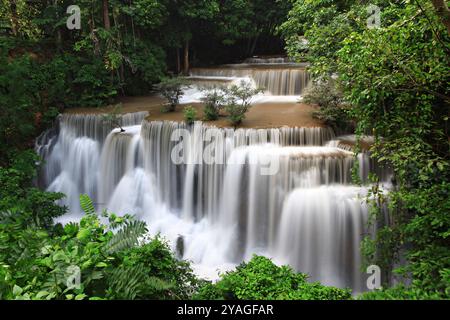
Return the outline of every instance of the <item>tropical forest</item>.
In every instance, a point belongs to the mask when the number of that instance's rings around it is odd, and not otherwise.
[[[450,2],[443,0],[0,0],[0,300],[265,300],[448,300],[450,291]]]

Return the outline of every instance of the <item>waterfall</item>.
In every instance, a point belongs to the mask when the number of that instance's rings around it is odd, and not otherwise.
[[[273,95],[291,96],[292,95],[301,95],[304,89],[307,85],[309,81],[309,74],[302,68],[289,65],[284,66],[281,64],[280,66],[272,67],[265,65],[261,65],[257,67],[253,67],[244,65],[239,68],[231,68],[225,66],[221,68],[197,68],[191,69],[190,75],[197,78],[202,77],[211,77],[211,79],[216,81],[220,79],[229,80],[235,78],[242,78],[249,77],[255,81],[257,87],[262,88]]]
[[[291,63],[292,61],[293,60],[287,57],[253,57],[245,60],[245,63],[252,64],[282,64]]]
[[[368,217],[367,208],[359,198],[365,196],[365,191],[357,187],[345,186],[322,186],[317,188],[297,189],[288,196],[284,205],[272,250],[276,260],[281,263],[289,264],[300,270],[307,270],[312,280],[319,280],[326,284],[341,287],[351,286],[356,292],[364,291],[366,277],[361,271],[361,257],[357,253],[364,235]]]
[[[351,185],[351,169],[356,158],[348,148],[340,148],[332,130],[326,127],[306,128],[231,129],[207,126],[200,122],[189,125],[168,121],[146,121],[144,113],[123,115],[125,133],[110,127],[102,121],[102,115],[61,115],[56,128],[42,135],[36,142],[36,149],[45,161],[39,183],[48,190],[64,192],[67,196],[62,203],[70,207],[70,213],[62,221],[78,219],[82,213],[78,203],[79,193],[89,193],[99,210],[105,208],[119,214],[133,214],[149,223],[151,233],[161,232],[174,246],[179,236],[183,236],[185,244],[184,258],[194,261],[195,270],[204,276],[217,277],[216,269],[226,270],[257,253],[272,257],[277,262],[289,264],[298,270],[310,274],[312,280],[319,280],[327,284],[363,290],[364,276],[359,269],[361,261],[358,244],[366,232],[367,208],[362,198],[365,193],[363,189]],[[361,154],[357,160],[365,165],[361,169],[361,175],[367,175],[374,165]]]

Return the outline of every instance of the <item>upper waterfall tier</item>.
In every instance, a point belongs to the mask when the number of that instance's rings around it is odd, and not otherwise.
[[[209,68],[195,68],[191,69],[190,74],[193,78],[203,77],[203,83],[208,79],[204,77],[211,77],[211,81],[217,81],[221,79],[228,82],[231,78],[240,78],[249,77],[253,79],[257,87],[264,89],[273,95],[296,96],[301,95],[309,81],[309,75],[303,67],[300,67],[295,64],[256,65],[242,64],[240,65],[226,65],[221,67]]]
[[[293,60],[290,58],[281,56],[275,57],[276,56],[272,57],[256,57],[248,58],[243,62],[250,64],[280,64],[293,63]]]

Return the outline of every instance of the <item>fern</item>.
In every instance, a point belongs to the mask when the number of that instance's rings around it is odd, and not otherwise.
[[[148,298],[153,297],[155,298],[160,297],[162,292],[172,289],[174,285],[156,277],[148,275],[149,271],[146,266],[142,264],[135,265],[137,266],[127,267],[123,266],[113,270],[108,278],[108,282],[109,286],[108,291],[109,298],[116,299],[132,300],[137,298],[138,299],[144,297]]]
[[[112,298],[119,299],[133,300],[141,293],[142,289],[142,283],[145,277],[145,274],[142,265],[132,267],[121,267],[113,270],[108,280],[109,284],[109,294]]]
[[[143,236],[147,231],[146,223],[142,221],[127,221],[120,231],[114,234],[106,245],[106,250],[110,253],[116,252],[136,246],[138,243],[139,238]]]
[[[89,196],[85,194],[81,194],[83,195],[80,195],[80,205],[82,209],[86,215],[94,214],[96,213],[95,210],[93,203]]]

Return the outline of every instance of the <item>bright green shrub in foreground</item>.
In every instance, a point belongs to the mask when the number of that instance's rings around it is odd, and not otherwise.
[[[188,263],[176,260],[166,241],[162,241],[159,237],[149,239],[145,235],[147,230],[144,222],[136,221],[130,216],[121,217],[104,212],[100,215],[96,213],[91,200],[86,196],[80,196],[81,206],[86,214],[79,223],[68,223],[64,227],[59,224],[50,226],[38,219],[30,219],[31,212],[24,206],[12,211],[0,211],[0,299],[30,299],[35,300],[66,299],[70,300],[95,299],[187,299],[196,289],[197,281],[192,272]],[[78,277],[79,283],[74,281]],[[102,222],[106,219],[108,223]]]
[[[183,110],[185,122],[189,125],[192,125],[197,119],[197,111],[194,107],[190,106],[186,106]]]
[[[261,300],[342,300],[351,298],[351,294],[350,290],[324,286],[319,283],[313,283],[307,282],[307,275],[293,271],[289,266],[277,266],[269,259],[265,257],[255,255],[249,262],[245,262],[238,266],[235,271],[228,272],[222,275],[220,280],[216,284],[207,283],[202,286],[199,292],[194,298],[197,299],[238,299]]]

